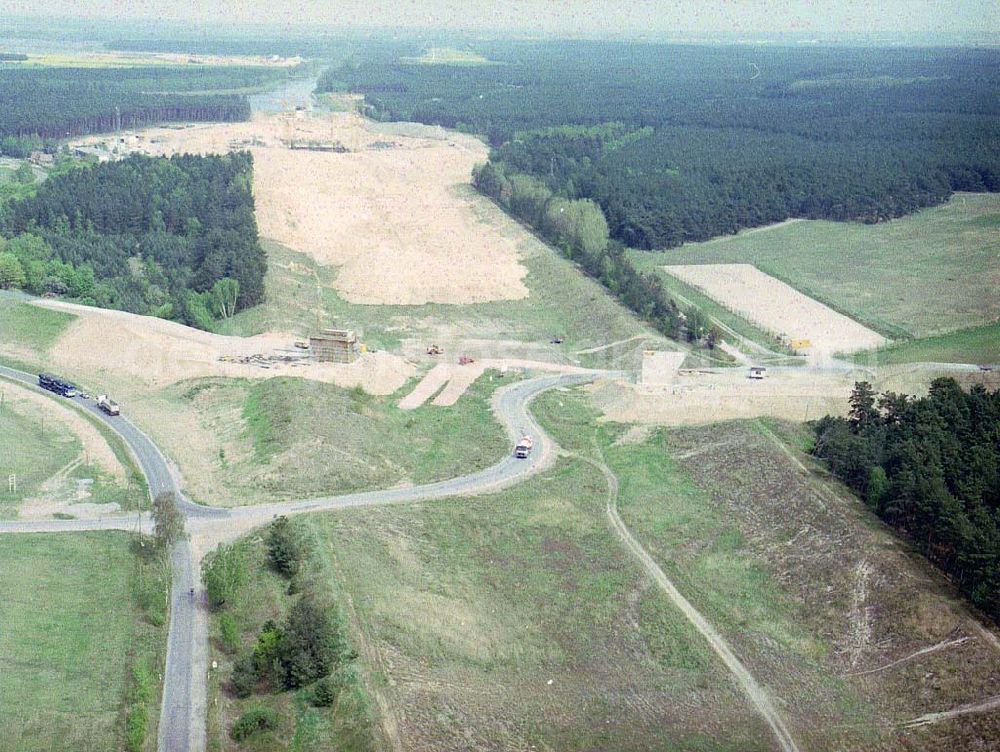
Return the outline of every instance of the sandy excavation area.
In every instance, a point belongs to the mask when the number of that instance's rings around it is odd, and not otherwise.
[[[680,371],[674,384],[654,389],[613,381],[598,382],[588,388],[594,404],[603,414],[606,420],[625,423],[669,425],[702,425],[726,420],[770,416],[796,421],[817,419],[827,414],[840,415],[846,412],[849,396],[856,380],[871,378],[862,372],[821,372],[804,368],[768,369],[768,377],[761,381],[748,379],[746,367],[714,371]]]
[[[153,128],[116,137],[102,136],[81,139],[76,145],[161,155],[180,153],[224,153],[234,149],[251,149],[255,162],[254,191],[260,234],[313,257],[318,263],[339,267],[336,288],[347,301],[365,304],[462,304],[527,298],[528,292],[515,243],[490,230],[476,217],[475,206],[484,200],[469,187],[472,166],[487,159],[488,148],[476,138],[416,124],[379,124],[366,121],[355,113],[258,113],[251,122]]]
[[[69,373],[107,374],[115,378],[157,387],[188,379],[215,376],[241,378],[267,378],[275,376],[297,376],[349,388],[359,386],[371,394],[393,393],[415,373],[416,367],[398,356],[383,352],[362,354],[353,364],[274,362],[265,367],[219,359],[258,355],[272,356],[301,355],[293,346],[295,336],[269,333],[247,338],[222,336],[198,330],[158,318],[47,300],[35,304],[75,314],[77,318],[48,352],[52,362]]]
[[[802,339],[810,341],[809,353],[848,353],[879,347],[887,342],[886,338],[811,298],[749,264],[704,264],[700,265],[672,265],[663,267],[668,273],[701,290],[727,308],[738,313],[767,331],[777,334],[786,341]]]

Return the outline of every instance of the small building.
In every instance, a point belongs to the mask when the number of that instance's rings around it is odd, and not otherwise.
[[[356,334],[352,330],[324,329],[318,334],[309,337],[309,349],[318,362],[330,362],[349,363],[354,361],[358,356],[359,348]]]
[[[764,379],[766,376],[766,368],[759,366],[750,366],[749,378],[754,379]]]

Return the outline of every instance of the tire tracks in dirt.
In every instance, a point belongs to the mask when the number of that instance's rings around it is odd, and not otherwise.
[[[680,592],[656,562],[633,535],[623,521],[618,510],[618,479],[604,461],[600,448],[595,445],[600,459],[596,460],[576,454],[572,456],[590,465],[602,473],[608,486],[606,513],[610,527],[621,544],[637,561],[645,572],[697,630],[726,666],[736,683],[769,726],[780,749],[784,752],[801,752],[795,740],[768,693],[757,681],[735,654],[729,644],[704,616]]]

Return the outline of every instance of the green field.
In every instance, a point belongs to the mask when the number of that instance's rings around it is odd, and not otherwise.
[[[28,499],[74,502],[78,481],[86,484],[86,502],[100,504],[117,503],[121,509],[140,509],[149,506],[145,481],[118,437],[97,421],[90,420],[105,437],[128,473],[128,480],[123,482],[95,465],[86,463],[86,456],[77,437],[66,433],[62,424],[48,420],[29,405],[16,405],[10,390],[5,390],[5,381],[0,378],[0,392],[3,396],[0,410],[0,519],[17,518],[20,504]],[[11,475],[15,477],[15,489],[9,481]]]
[[[192,485],[192,491],[214,505],[229,505],[337,494],[407,483],[422,483],[448,478],[490,465],[507,450],[507,438],[491,412],[490,399],[494,389],[506,382],[487,372],[451,408],[428,405],[407,412],[396,407],[397,399],[414,385],[413,380],[396,395],[374,396],[365,392],[298,378],[277,378],[265,380],[207,379],[177,384],[167,389],[160,410],[173,405],[197,418],[219,447],[203,464],[213,481]]]
[[[564,461],[553,470],[507,492],[484,498],[445,501],[403,508],[376,508],[302,517],[330,574],[322,579],[351,620],[355,644],[367,672],[369,691],[389,709],[404,748],[445,749],[676,750],[769,750],[768,736],[692,629],[644,579],[611,538],[603,516],[604,489],[602,476],[584,463]],[[334,738],[293,749],[340,749]],[[269,592],[265,579],[259,592]]]
[[[881,350],[856,355],[857,362],[867,363],[873,360],[879,365],[888,365],[900,363],[921,362],[989,364],[1000,364],[1000,322],[994,324],[955,331],[944,335],[904,341]]]
[[[4,536],[0,548],[0,625],[0,749],[4,752],[49,752],[55,749],[94,752],[123,748],[125,708],[134,688],[134,668],[142,666],[150,681],[146,703],[151,719],[143,749],[155,750],[159,674],[165,645],[165,628],[151,626],[148,616],[135,605],[136,563],[126,533],[84,533],[78,534]],[[165,580],[160,580],[154,600],[165,601]]]
[[[42,354],[53,344],[75,318],[70,314],[30,305],[14,295],[0,293],[0,344],[30,350],[37,354]]]
[[[399,57],[400,64],[437,65],[470,66],[495,65],[501,64],[490,60],[470,50],[464,50],[447,47],[431,47],[419,57]]]
[[[548,349],[548,356],[570,361],[581,359],[584,365],[601,365],[602,359],[575,356],[574,351],[621,340],[637,335],[648,335],[653,341],[663,341],[608,295],[599,284],[587,278],[569,262],[557,256],[555,251],[532,241],[523,250],[528,274],[525,280],[530,292],[528,299],[465,305],[428,304],[415,306],[358,305],[345,302],[335,291],[336,268],[317,265],[311,258],[269,241],[263,242],[268,254],[267,302],[219,324],[219,333],[245,336],[268,331],[285,331],[305,334],[319,327],[334,326],[360,331],[367,345],[380,349],[396,349],[404,338],[415,338],[422,342],[461,338],[536,343]],[[566,339],[561,346],[547,344],[554,334]]]
[[[40,493],[42,484],[79,455],[81,450],[80,443],[75,437],[62,434],[45,425],[34,416],[13,411],[9,406],[0,408],[0,491],[0,519],[9,519],[17,516],[17,508],[22,500]],[[16,491],[11,490],[8,480],[10,475],[14,475],[16,480]],[[0,393],[4,392],[4,383],[0,381]]]
[[[633,252],[632,257],[643,269],[652,270],[667,264],[716,263],[748,263],[894,339],[931,336],[995,322],[1000,316],[1000,194],[958,194],[945,204],[910,216],[874,225],[817,221],[806,221],[714,240],[656,253]]]

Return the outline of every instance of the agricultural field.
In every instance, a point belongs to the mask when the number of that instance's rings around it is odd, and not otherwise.
[[[792,222],[694,244],[659,253],[632,252],[633,261],[643,269],[654,270],[660,265],[747,263],[893,339],[927,337],[995,322],[1000,316],[1000,267],[996,250],[1000,241],[1000,198],[995,194],[958,193],[949,202],[905,217],[872,225],[819,221]]]
[[[76,534],[5,536],[0,547],[0,624],[0,749],[4,752],[47,752],[58,749],[92,752],[125,748],[125,714],[141,705],[149,719],[135,749],[155,750],[157,708],[159,703],[159,676],[166,644],[163,608],[166,596],[166,579],[160,574],[143,571],[132,551],[129,536],[123,533],[84,533]],[[142,601],[159,604],[150,612],[141,607]]]

